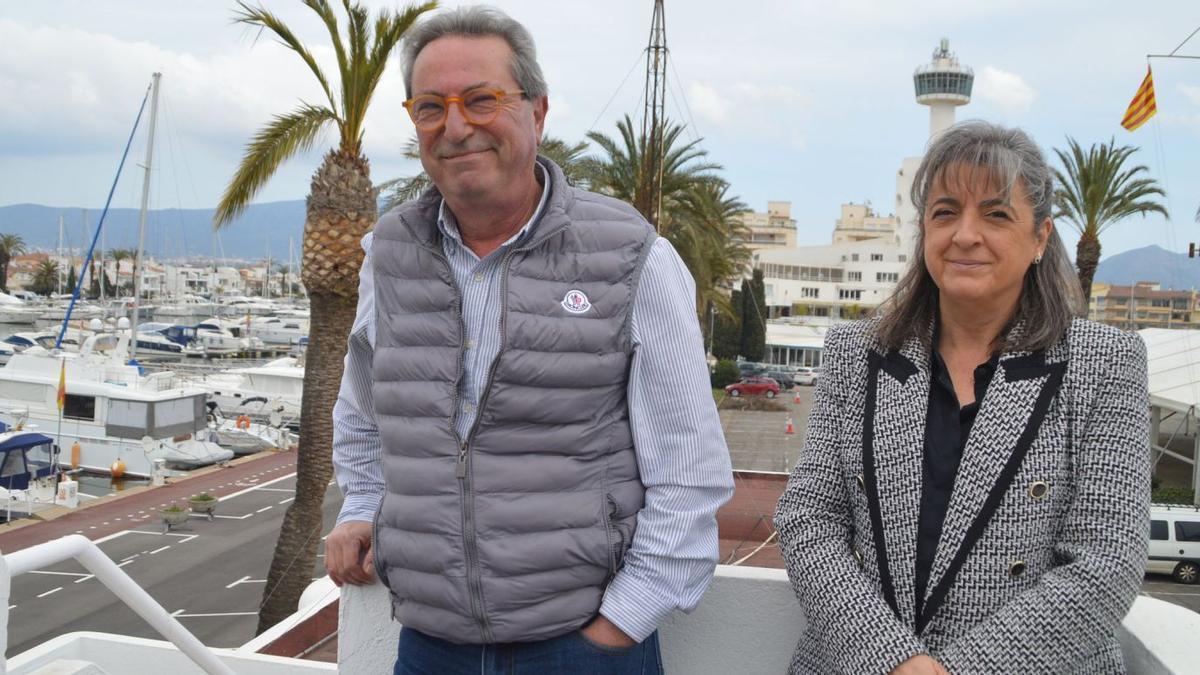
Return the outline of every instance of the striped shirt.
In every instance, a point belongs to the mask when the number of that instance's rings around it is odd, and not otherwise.
[[[633,303],[631,329],[634,351],[628,386],[630,419],[645,500],[624,565],[607,587],[599,612],[639,642],[649,636],[674,608],[690,612],[698,603],[711,578],[718,557],[717,510],[733,493],[730,459],[712,398],[701,335],[694,311],[694,283],[681,259],[667,240],[659,237],[650,250]],[[362,240],[366,255],[360,275],[359,300],[334,417],[333,461],[336,477],[345,499],[337,521],[372,521],[384,494],[380,443],[372,396],[372,353],[375,337],[370,233]],[[473,422],[489,368],[499,352],[500,257],[528,235],[546,201],[546,190],[530,223],[495,251],[481,260],[463,244],[453,217],[443,202],[438,223],[446,256],[461,292],[466,337],[457,432],[465,438]]]

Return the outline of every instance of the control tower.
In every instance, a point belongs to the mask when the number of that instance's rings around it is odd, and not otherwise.
[[[974,76],[971,68],[961,65],[954,54],[950,52],[948,39],[942,38],[938,47],[933,53],[931,63],[918,67],[913,76],[917,103],[930,106],[930,139],[950,126],[955,122],[955,107],[969,103],[972,90]]]

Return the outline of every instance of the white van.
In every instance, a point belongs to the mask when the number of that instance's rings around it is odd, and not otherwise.
[[[1169,574],[1179,583],[1196,584],[1200,579],[1200,507],[1195,506],[1154,504],[1151,508],[1150,540],[1146,572]]]

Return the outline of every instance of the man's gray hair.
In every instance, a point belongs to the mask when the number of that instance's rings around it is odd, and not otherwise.
[[[917,213],[918,234],[911,265],[884,306],[876,334],[885,346],[898,349],[911,337],[922,336],[937,312],[938,289],[928,271],[924,254],[924,217],[927,200],[935,185],[951,182],[966,186],[996,186],[1007,200],[1017,184],[1022,186],[1035,217],[1030,236],[1035,236],[1046,218],[1051,217],[1054,198],[1054,175],[1040,149],[1026,133],[1019,129],[973,120],[955,125],[938,136],[930,145],[915,175],[910,196]],[[1065,247],[1056,229],[1052,230],[1040,263],[1031,265],[1026,273],[1017,310],[996,340],[1002,340],[1014,324],[1023,323],[1024,330],[999,347],[1009,350],[1038,350],[1050,347],[1065,334],[1075,316],[1083,316],[1087,305]]]
[[[419,22],[406,33],[401,54],[402,72],[407,96],[412,97],[412,69],[417,56],[430,42],[445,36],[498,37],[506,41],[513,53],[510,69],[513,77],[528,99],[537,99],[547,94],[547,86],[536,56],[536,47],[532,36],[524,26],[500,10],[488,5],[465,6],[438,12]]]

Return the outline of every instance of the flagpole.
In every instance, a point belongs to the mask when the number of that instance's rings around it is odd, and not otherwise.
[[[1188,55],[1162,54],[1147,54],[1147,59],[1153,58],[1168,59],[1183,59],[1200,60],[1200,56]]]
[[[66,394],[65,385],[65,356],[60,356],[60,377],[57,395],[58,411],[58,425],[56,449],[53,455],[52,461],[54,472],[55,482],[53,503],[57,504],[58,489],[60,484],[61,474],[61,469],[59,465],[59,460],[61,453],[61,436]]]

